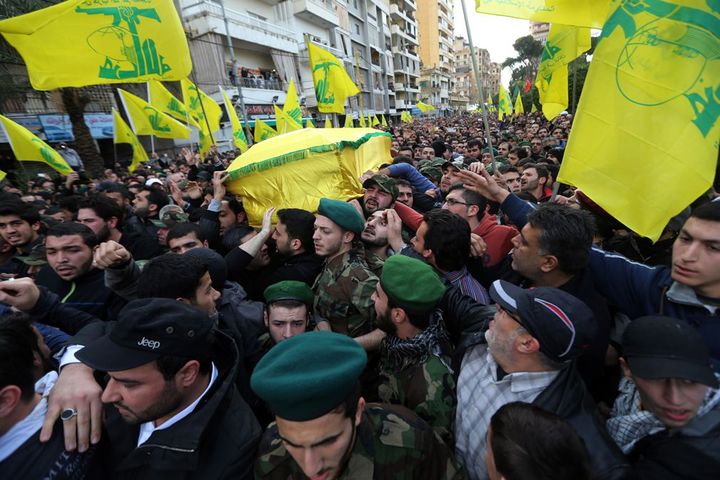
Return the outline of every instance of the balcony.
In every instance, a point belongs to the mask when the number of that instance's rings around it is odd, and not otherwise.
[[[416,23],[416,20],[414,16],[408,14],[396,4],[390,4],[390,15],[395,18],[399,18],[409,23]]]
[[[293,0],[294,12],[297,16],[309,21],[324,28],[332,28],[340,26],[340,21],[332,6],[332,3],[326,0]]]
[[[398,82],[394,83],[396,93],[397,92],[404,92],[405,90],[405,85],[402,83],[396,83]]]
[[[402,109],[409,108],[410,106],[405,100],[401,99],[396,99],[395,102],[395,108],[398,109]]]
[[[419,93],[420,90],[418,85],[416,84],[408,84],[407,88],[405,89],[409,92]]]
[[[393,24],[391,27],[391,31],[392,35],[397,35],[416,46],[419,45],[418,41],[415,35],[407,32],[397,25]]]
[[[255,18],[238,11],[226,8],[225,12],[227,17],[230,34],[233,38],[258,45],[291,53],[298,53],[298,44],[295,32],[281,26]],[[221,32],[224,36],[225,28],[221,7],[217,3],[202,1],[183,9],[183,15],[189,27],[195,35],[201,35],[212,32]]]

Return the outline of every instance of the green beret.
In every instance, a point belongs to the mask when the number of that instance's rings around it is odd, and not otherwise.
[[[337,407],[354,391],[359,377],[367,362],[367,356],[363,348],[354,339],[341,334],[324,331],[317,331],[295,336],[277,344],[258,363],[251,377],[251,387],[258,396],[266,402],[276,416],[291,421],[305,421],[319,418]]]
[[[318,212],[321,215],[327,217],[342,228],[360,234],[365,229],[365,222],[361,215],[353,206],[346,202],[325,198],[321,198],[319,203]]]
[[[314,295],[313,292],[307,284],[301,281],[285,280],[271,285],[265,289],[264,296],[266,303],[270,303],[282,300],[294,300],[299,301],[309,306],[313,304]]]
[[[403,255],[398,254],[392,256],[385,261],[380,280],[381,285],[392,304],[402,308],[411,313],[424,313],[436,307],[438,303],[445,293],[446,287],[430,265],[420,260]]]

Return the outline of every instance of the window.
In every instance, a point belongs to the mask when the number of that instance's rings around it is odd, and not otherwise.
[[[360,35],[360,25],[356,23],[354,25],[355,29],[355,33],[358,35]]]

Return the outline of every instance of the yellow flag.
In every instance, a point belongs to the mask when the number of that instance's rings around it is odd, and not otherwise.
[[[133,130],[137,134],[152,135],[162,138],[182,138],[186,139],[190,137],[190,129],[186,126],[151,105],[142,99],[130,93],[118,88],[118,92]]]
[[[184,102],[196,123],[211,133],[217,132],[220,128],[220,119],[222,115],[222,110],[218,104],[210,97],[201,90],[196,87],[191,81],[186,78],[181,80],[182,89]]]
[[[1,170],[0,171],[0,182],[2,182],[6,177],[7,173]]]
[[[401,121],[404,122],[408,122],[412,121],[412,117],[413,118],[409,111],[406,110],[401,113]]]
[[[493,111],[494,107],[493,101],[491,96],[492,95],[488,94],[488,100],[487,104],[488,108],[488,111]]]
[[[532,105],[530,114],[531,113],[533,113],[537,112],[537,109],[535,104],[533,101]]]
[[[549,35],[544,49],[535,84],[538,90],[544,116],[550,121],[567,108],[568,102],[568,64],[590,48],[590,29],[556,24],[552,24]]]
[[[299,102],[295,86],[292,79],[289,84],[288,90],[285,103],[283,107],[283,112],[287,114],[290,117],[302,128],[302,113]]]
[[[24,59],[33,88],[37,90],[50,90],[62,87],[76,87],[99,84],[143,82],[151,79],[164,80],[178,80],[187,76],[192,66],[185,34],[172,0],[145,0],[141,2],[97,2],[89,0],[68,0],[49,7],[19,16],[0,21],[0,32]]]
[[[311,119],[307,119],[305,122],[305,128],[309,128],[311,129],[316,128],[312,120]]]
[[[380,122],[376,115],[373,115],[372,118],[371,122],[370,122],[373,127],[380,124]]]
[[[113,109],[113,117],[114,139],[114,144],[123,143],[130,144],[133,152],[131,165],[128,170],[132,174],[140,163],[149,161],[147,153],[140,143],[137,137],[122,118],[117,110]]]
[[[719,111],[720,69],[716,48],[720,43],[720,27],[717,1],[663,1],[661,11],[658,2],[645,2],[630,10],[625,3],[615,7],[605,24],[589,70],[559,175],[560,182],[577,186],[596,203],[632,230],[655,241],[659,237],[668,221],[711,187],[715,173],[720,135]]]
[[[499,94],[497,110],[498,114],[498,119],[502,120],[504,115],[512,115],[513,112],[512,101],[508,93],[501,83],[499,89]]]
[[[152,80],[148,82],[148,103],[165,113],[182,122],[194,125],[195,122],[188,110],[186,105],[178,99],[158,81]]]
[[[332,128],[332,122],[329,117],[330,116],[326,116],[325,119],[324,129],[325,128]]]
[[[388,127],[388,124],[385,117],[384,118],[384,114],[382,115],[381,116],[381,125],[384,127]]]
[[[361,111],[359,115],[359,126],[362,128],[366,128],[366,124],[365,117],[362,111]]]
[[[521,94],[518,92],[515,103],[514,107],[514,111],[516,115],[519,114],[523,114],[524,112],[524,107]]]
[[[308,50],[318,106],[318,110],[323,113],[345,113],[345,98],[358,94],[359,90],[347,73],[342,63],[332,54],[308,41]]]
[[[225,106],[231,123],[233,138],[233,145],[243,153],[248,149],[247,137],[246,136],[234,106],[226,91],[221,89]]]
[[[282,134],[297,130],[304,128],[301,123],[297,123],[293,118],[281,109],[276,105],[274,105],[275,114],[276,120],[276,129],[278,134]]]
[[[435,107],[431,105],[425,103],[421,101],[418,101],[416,105],[419,110],[424,113],[430,111],[435,110]]]
[[[345,128],[354,128],[354,122],[352,116],[353,115],[348,114],[345,116],[344,127]]]
[[[256,143],[258,143],[269,138],[273,137],[278,135],[278,132],[266,123],[259,119],[255,119],[254,139]]]
[[[478,13],[506,16],[540,22],[554,23],[597,28],[601,28],[607,16],[609,6],[612,0],[526,0],[520,1],[496,0],[476,0],[476,9]]]
[[[34,161],[43,162],[64,176],[74,172],[60,154],[24,127],[16,123],[4,116],[0,115],[0,121],[13,151],[18,161]]]

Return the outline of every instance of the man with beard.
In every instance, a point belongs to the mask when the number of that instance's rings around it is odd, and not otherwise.
[[[552,190],[545,186],[549,179],[549,171],[545,166],[536,164],[526,164],[524,167],[521,178],[521,191],[529,193],[539,202],[549,201],[552,195]]]
[[[100,244],[110,240],[117,242],[127,249],[136,260],[146,260],[162,254],[162,249],[156,240],[144,232],[140,230],[124,232],[122,226],[124,215],[123,209],[114,201],[106,196],[96,195],[83,200],[79,204],[77,219],[78,222],[90,228],[95,234]]]
[[[361,234],[361,239],[365,248],[365,259],[370,269],[375,275],[379,276],[382,271],[384,262],[393,252],[390,246],[388,236],[388,215],[397,214],[391,209],[374,212],[367,220],[365,224],[365,228]]]
[[[264,312],[264,321],[267,331],[259,337],[258,342],[264,355],[275,345],[292,337],[304,333],[311,328],[311,312],[314,296],[309,286],[305,283],[291,280],[285,280],[270,286],[265,290],[264,295],[266,306]]]
[[[29,256],[35,246],[42,245],[43,237],[41,233],[42,227],[39,211],[34,207],[21,201],[10,194],[0,196],[0,237],[14,248],[13,255],[3,266],[3,272],[23,276],[28,272],[28,266],[16,258],[22,255]]]
[[[453,426],[456,405],[455,384],[451,367],[450,343],[438,305],[445,292],[445,286],[430,266],[422,261],[402,255],[396,255],[387,260],[373,297],[378,327],[387,333],[381,345],[380,356],[380,375],[379,398],[384,403],[399,404],[411,409],[420,417],[427,421],[446,443],[453,444]]]
[[[252,388],[268,405],[275,415],[275,422],[268,427],[260,443],[255,469],[255,478],[284,480],[309,478],[314,480],[399,478],[406,479],[460,480],[465,478],[464,472],[458,467],[448,446],[442,443],[427,424],[414,413],[403,406],[368,404],[360,393],[358,379],[367,362],[366,354],[358,344],[345,336],[330,332],[311,332],[288,339],[277,345],[261,360],[252,376]]]
[[[42,268],[37,276],[37,284],[43,286],[61,298],[63,303],[105,320],[114,319],[125,301],[104,285],[104,271],[93,267],[93,251],[98,244],[97,238],[90,228],[74,222],[66,222],[55,225],[48,230],[45,245],[45,249],[48,265]]]
[[[157,232],[158,228],[150,221],[159,219],[160,210],[169,203],[168,195],[159,187],[147,186],[137,193],[133,201],[134,213],[128,220],[128,226],[134,230],[136,229],[151,236],[153,239],[157,239]],[[158,180],[157,182],[162,183]]]
[[[398,195],[398,189],[393,179],[383,174],[376,174],[362,182],[365,192],[362,198],[353,200],[350,203],[362,213],[365,220],[376,211],[392,207]]]
[[[252,479],[252,462],[261,431],[250,409],[235,388],[235,378],[239,360],[237,348],[229,337],[214,328],[214,322],[203,310],[168,299],[146,298],[132,301],[122,311],[118,321],[110,325],[96,324],[103,329],[103,335],[88,342],[75,356],[91,369],[107,373],[107,382],[100,397],[106,406],[109,459],[106,465],[117,476],[131,478],[235,478]],[[72,421],[78,412],[66,408],[62,418]],[[74,343],[85,344],[78,335]]]

